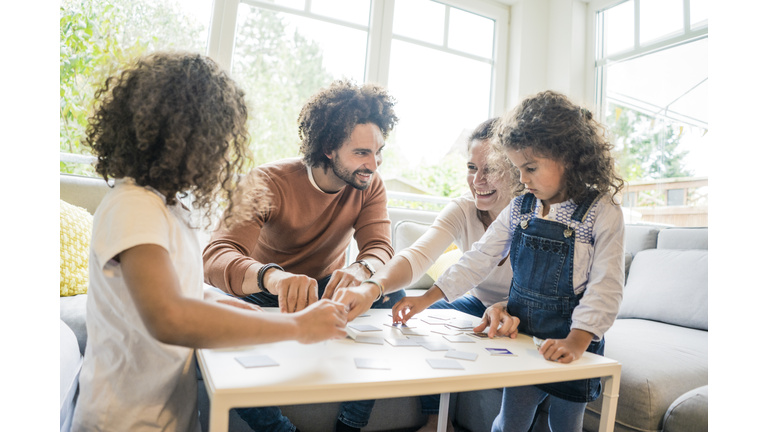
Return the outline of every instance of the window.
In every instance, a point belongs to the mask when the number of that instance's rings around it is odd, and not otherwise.
[[[89,30],[62,26],[62,70],[72,68],[66,80],[62,71],[62,107],[61,171],[82,173],[93,169],[86,164],[66,162],[88,162],[88,152],[80,143],[95,86],[127,59],[161,48],[181,48],[206,53],[229,71],[245,91],[251,115],[248,124],[255,164],[298,155],[297,116],[308,97],[337,78],[351,78],[359,83],[374,82],[386,86],[398,101],[396,111],[401,120],[388,141],[381,171],[391,192],[408,191],[423,195],[456,196],[465,190],[466,136],[481,122],[503,111],[509,7],[467,0],[167,0],[63,0],[61,15],[75,24],[83,13],[87,13]],[[88,52],[104,54],[95,61],[77,51],[77,45],[64,49],[73,34],[88,42]],[[89,58],[87,68],[76,69],[80,57]],[[422,208],[440,207],[434,200]],[[93,38],[86,36],[88,31],[96,32]]]
[[[61,155],[60,172],[88,175],[94,175],[90,151],[83,146],[84,133],[95,90],[104,80],[133,58],[143,54],[162,49],[182,49],[205,54],[212,0],[62,0],[60,4],[60,149]]]
[[[256,163],[299,155],[296,120],[301,107],[309,96],[335,79],[343,77],[354,79],[359,83],[374,82],[386,86],[398,102],[396,108],[400,122],[389,138],[380,171],[393,198],[401,191],[422,195],[457,196],[465,186],[465,160],[462,152],[467,135],[475,126],[503,109],[508,9],[466,0],[431,1],[427,0],[215,0],[214,9],[222,11],[212,18],[210,55],[225,67],[231,65],[232,74],[245,89],[253,115],[253,123],[249,126]],[[445,200],[425,198],[415,206],[422,208],[439,208]],[[414,206],[399,199],[389,203]],[[404,192],[401,197],[414,197]]]
[[[596,11],[595,92],[600,111],[616,146],[615,153],[622,176],[629,184],[621,199],[631,222],[681,226],[708,226],[708,159],[710,152],[708,132],[708,33],[705,3],[694,0],[630,0],[618,4],[614,2]]]

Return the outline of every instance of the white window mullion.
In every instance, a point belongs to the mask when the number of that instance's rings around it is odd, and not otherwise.
[[[239,0],[214,0],[211,22],[208,41],[208,50],[207,55],[219,64],[220,67],[230,73],[231,69],[235,43],[235,38],[237,23],[237,13],[239,4]]]
[[[690,13],[690,0],[683,0],[683,6],[684,34],[688,34],[689,33],[691,28]]]
[[[444,24],[443,47],[448,48],[449,31],[450,17],[450,6],[446,5],[445,4]]]
[[[394,4],[395,0],[372,0],[371,7],[371,12],[369,22],[369,31],[365,73],[365,82],[377,83],[386,87],[388,83],[388,75],[391,49],[392,31],[394,16]]]
[[[638,50],[640,47],[640,9],[641,5],[640,4],[640,0],[634,0],[634,50]]]

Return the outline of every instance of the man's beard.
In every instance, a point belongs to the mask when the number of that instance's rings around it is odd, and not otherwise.
[[[337,157],[332,158],[332,169],[334,174],[348,184],[359,190],[365,190],[371,185],[371,181],[363,183],[358,180],[356,176],[358,173],[363,174],[373,174],[373,171],[365,169],[361,169],[351,172],[341,165],[341,164]]]

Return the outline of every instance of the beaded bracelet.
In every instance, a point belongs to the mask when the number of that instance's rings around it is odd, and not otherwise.
[[[374,304],[375,302],[380,300],[383,296],[384,291],[383,287],[381,283],[375,280],[369,279],[362,281],[363,285],[365,283],[371,283],[377,285],[380,291],[379,296],[374,300]]]

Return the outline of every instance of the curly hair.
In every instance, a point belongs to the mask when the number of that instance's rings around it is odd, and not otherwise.
[[[496,133],[501,144],[505,150],[529,150],[538,157],[543,157],[561,162],[565,166],[564,180],[566,196],[579,204],[585,199],[590,188],[594,188],[602,194],[611,192],[613,202],[619,204],[616,197],[624,186],[624,182],[615,169],[615,161],[611,154],[613,146],[606,136],[605,127],[595,120],[591,112],[585,108],[581,108],[572,102],[563,94],[548,90],[527,98],[514,109],[507,113],[496,126]],[[522,183],[517,186],[517,194],[522,193],[525,187]],[[515,169],[515,173],[519,179],[519,170]]]
[[[177,196],[193,195],[192,207],[201,211],[203,226],[209,227],[218,208],[218,198],[228,201],[222,219],[225,225],[246,220],[266,206],[264,191],[260,185],[251,184],[252,188],[235,196],[239,175],[248,164],[248,135],[245,126],[247,114],[243,91],[210,58],[197,54],[178,52],[157,52],[138,59],[120,73],[108,78],[96,92],[95,113],[90,117],[85,140],[98,158],[95,169],[104,179],[130,177],[140,186],[150,186],[162,194],[169,206],[177,203]]]
[[[354,82],[345,79],[335,81],[328,87],[322,89],[311,97],[302,108],[297,121],[299,125],[299,134],[304,164],[313,167],[329,167],[330,162],[326,155],[339,148],[350,136],[356,125],[372,123],[379,127],[385,140],[399,120],[394,111],[395,99],[389,95],[384,87],[376,84],[366,84],[358,87]]]

